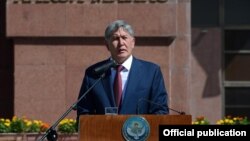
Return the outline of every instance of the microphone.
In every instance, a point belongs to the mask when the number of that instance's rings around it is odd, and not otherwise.
[[[96,67],[93,72],[94,74],[101,75],[105,73],[106,71],[112,67],[113,67],[117,66],[117,62],[116,64],[115,60],[112,60],[108,61],[108,62]]]
[[[138,105],[142,102],[140,101],[143,101],[154,105],[164,108],[164,105],[157,103],[154,102],[150,100],[144,98],[140,98],[138,101],[137,108],[137,114],[140,114],[139,109],[140,111],[140,106]],[[185,115],[185,112],[176,110],[168,107],[167,105],[167,109],[168,109],[177,113],[181,115]]]

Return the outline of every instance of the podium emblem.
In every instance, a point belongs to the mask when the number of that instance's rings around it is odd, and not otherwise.
[[[122,132],[124,137],[126,141],[145,141],[148,137],[150,132],[150,128],[149,124],[145,118],[140,116],[133,116],[129,118],[128,118],[123,125]]]

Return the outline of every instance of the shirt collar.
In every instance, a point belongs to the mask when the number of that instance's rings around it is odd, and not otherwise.
[[[130,57],[121,65],[128,71],[129,71],[131,67],[133,59],[133,56],[131,54]]]
[[[123,70],[129,71],[131,67],[133,59],[133,57],[131,54],[130,57],[125,61],[124,62],[122,65],[124,68]],[[112,57],[109,58],[112,59]]]

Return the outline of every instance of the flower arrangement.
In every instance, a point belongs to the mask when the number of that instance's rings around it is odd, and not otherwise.
[[[10,132],[10,125],[11,121],[8,119],[1,118],[0,121],[0,133],[6,133]]]
[[[77,127],[76,120],[70,119],[66,119],[68,118],[64,119],[59,123],[58,127],[58,131],[62,133],[73,133],[77,132]]]
[[[0,118],[0,133],[41,133],[46,132],[50,125],[40,120],[32,120],[25,117],[20,118],[15,116],[11,119],[8,119]],[[77,132],[77,129],[76,120],[65,118],[67,119],[63,119],[59,124],[57,128],[57,131],[61,133],[73,133]]]
[[[31,120],[25,117],[19,118],[15,116],[10,120],[11,119],[7,119],[1,118],[0,121],[0,133],[11,133],[9,132],[16,133],[26,133],[41,132],[45,132],[49,127],[49,125],[48,124],[43,122],[40,120]]]
[[[250,122],[247,117],[238,117],[226,116],[226,117],[222,119],[217,121],[216,124],[219,125],[250,125]]]
[[[217,121],[216,124],[217,125],[250,125],[250,122],[248,118],[246,117],[240,117],[238,116],[234,117],[230,116],[228,116],[224,117],[224,118]],[[195,121],[192,122],[192,125],[210,125],[210,122],[203,116],[198,116],[200,117],[196,117]]]
[[[196,117],[195,121],[192,122],[193,125],[208,125],[211,123],[203,116],[198,116],[200,117]]]

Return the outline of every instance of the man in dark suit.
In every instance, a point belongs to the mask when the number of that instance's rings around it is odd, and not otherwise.
[[[169,114],[168,103],[168,95],[166,90],[162,73],[159,66],[153,63],[145,61],[138,59],[131,54],[135,46],[134,32],[131,26],[124,21],[118,20],[113,22],[106,28],[105,33],[105,39],[107,48],[111,55],[111,57],[92,66],[91,66],[86,70],[78,99],[96,82],[99,77],[95,74],[93,72],[95,68],[104,64],[111,60],[115,60],[115,62],[121,66],[121,71],[118,72],[120,80],[119,87],[114,86],[116,83],[116,75],[117,71],[116,68],[111,68],[106,71],[105,74],[99,83],[96,84],[91,90],[77,105],[77,115],[78,117],[83,114],[105,114],[105,107],[118,107],[118,114]]]

